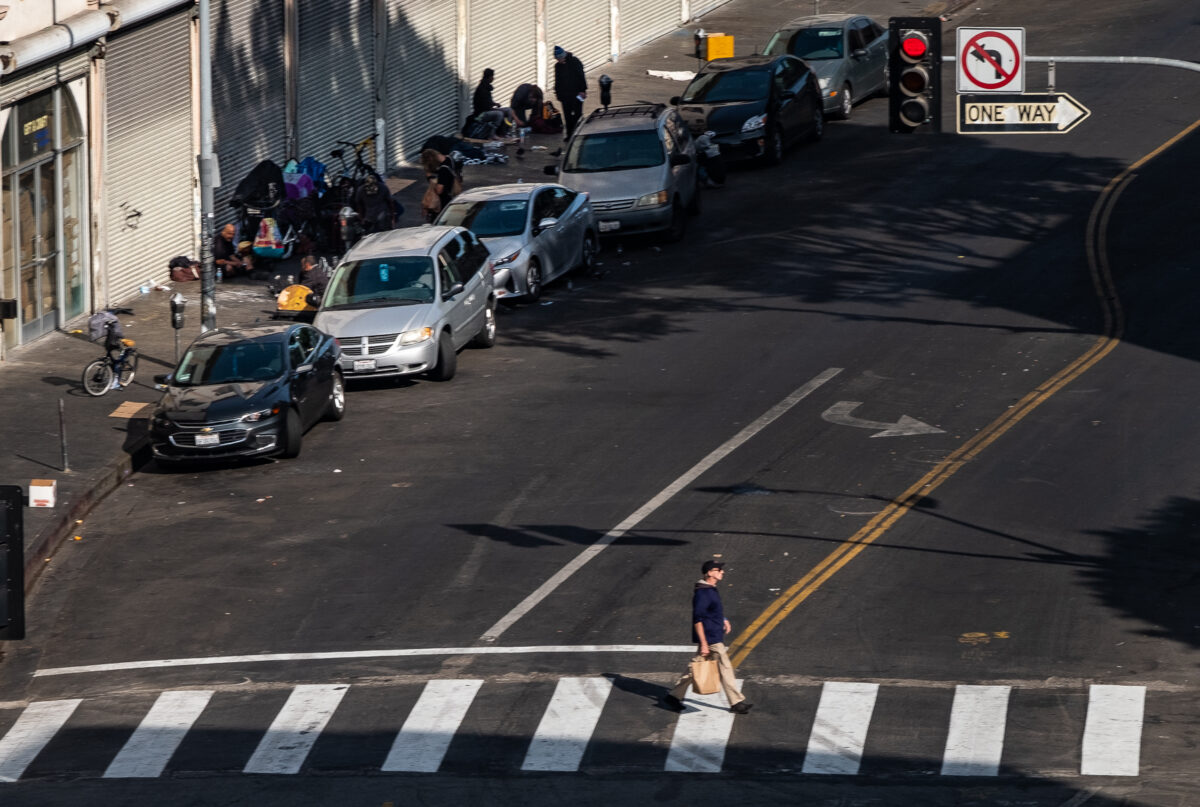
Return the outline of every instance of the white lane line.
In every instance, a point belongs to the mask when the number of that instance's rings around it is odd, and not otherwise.
[[[757,419],[709,454],[614,528],[580,553],[546,581],[481,636],[479,641],[494,642],[514,624],[607,547],[633,528],[697,478],[787,412],[807,396],[841,372],[843,368],[829,368],[797,389]]]
[[[37,677],[150,669],[289,661],[337,660],[435,656],[575,653],[647,653],[694,654],[695,644],[687,645],[579,645],[557,646],[502,646],[427,648],[243,655],[150,660],[86,665],[38,670],[33,675]]]
[[[1006,686],[975,686],[961,685],[956,688],[950,720],[949,734],[946,743],[941,774],[949,776],[997,776],[1003,747],[1010,687]]]
[[[133,734],[103,774],[103,778],[152,778],[160,776],[186,734],[203,711],[214,693],[210,691],[166,691],[161,694]]]
[[[247,773],[276,774],[294,774],[299,772],[313,745],[347,691],[349,685],[301,685],[296,687],[280,711],[243,770]]]
[[[612,688],[612,681],[607,678],[563,678],[558,681],[555,691],[535,733],[522,766],[522,770],[539,771],[577,771],[582,758]]]
[[[1141,740],[1144,712],[1145,686],[1091,685],[1089,696],[1089,702],[1082,745],[1081,775],[1120,776],[1135,776],[1139,774]]]
[[[382,771],[437,772],[455,733],[482,684],[483,680],[429,680],[398,734],[381,769]]]
[[[21,715],[0,742],[0,782],[16,782],[42,749],[65,723],[83,699],[33,702],[23,710]]]
[[[698,695],[692,692],[683,701],[690,707],[679,715],[664,770],[670,772],[720,773],[722,767],[727,743],[736,715],[729,711],[729,705],[721,692],[710,695]],[[740,690],[743,681],[737,680],[737,685]]]
[[[876,700],[878,684],[842,682],[824,682],[822,692],[804,760],[802,772],[808,774],[857,774],[860,766],[866,737]]]

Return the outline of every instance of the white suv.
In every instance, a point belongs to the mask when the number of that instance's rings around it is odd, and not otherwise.
[[[448,380],[455,375],[457,352],[469,343],[491,348],[496,338],[496,297],[493,285],[493,266],[488,250],[471,231],[455,226],[423,226],[375,233],[361,240],[343,257],[320,299],[314,325],[337,339],[341,348],[340,365],[345,378],[426,373],[433,380]]]

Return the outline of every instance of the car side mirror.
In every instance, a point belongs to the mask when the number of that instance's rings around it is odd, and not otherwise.
[[[170,383],[172,374],[159,374],[152,377],[157,391],[166,391]]]
[[[545,165],[543,168],[543,173],[549,176],[557,176],[559,170],[558,165]]]
[[[780,99],[784,101],[793,99],[796,97],[796,93],[791,90],[785,90],[780,93]]]
[[[673,167],[683,166],[691,163],[692,161],[690,155],[677,153],[670,156],[669,164]]]
[[[461,293],[466,289],[462,282],[456,282],[445,291],[442,296],[443,300],[449,300]]]
[[[553,217],[545,217],[538,222],[535,229],[535,235],[555,227],[558,223],[558,219]]]
[[[674,106],[678,106],[681,102],[680,96],[674,96],[669,99],[670,105]]]
[[[302,374],[310,372],[315,368],[311,363],[306,363],[308,364],[303,364],[296,367],[296,371],[298,374]]]
[[[851,52],[852,57],[856,59],[863,59],[867,57],[868,53],[866,49],[862,48],[856,48]]]

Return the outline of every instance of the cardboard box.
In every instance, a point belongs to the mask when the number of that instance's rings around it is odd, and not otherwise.
[[[56,500],[57,484],[56,480],[34,479],[30,483],[28,497],[30,507],[51,508],[56,507]]]

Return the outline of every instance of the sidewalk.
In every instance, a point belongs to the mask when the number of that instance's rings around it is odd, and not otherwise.
[[[57,332],[22,348],[0,366],[0,444],[0,483],[28,486],[31,479],[55,479],[58,484],[58,503],[54,509],[25,509],[26,591],[30,590],[60,544],[86,531],[89,510],[148,460],[146,413],[158,397],[152,378],[174,366],[176,332],[170,327],[168,292],[155,290],[125,302],[136,314],[122,317],[127,336],[136,340],[141,358],[136,379],[132,387],[94,399],[82,391],[80,379],[84,366],[103,352],[82,333]],[[647,71],[694,71],[701,64],[693,55],[693,33],[696,28],[735,35],[735,55],[755,53],[781,23],[813,12],[809,2],[780,3],[775,0],[734,0],[701,19],[591,72],[585,114],[598,106],[597,78],[604,73],[613,78],[613,104],[664,101],[681,92],[685,82],[649,76]],[[512,144],[501,150],[509,156],[508,164],[465,166],[464,177],[466,187],[521,181],[549,181],[542,167],[557,162],[552,153],[564,145],[560,136],[534,135],[525,143],[523,155]],[[265,320],[274,303],[262,284],[223,283],[217,287],[218,327]],[[404,166],[393,174],[415,181],[400,193],[406,209],[400,226],[419,225],[424,179],[420,166]],[[189,298],[185,328],[179,332],[182,348],[199,334],[199,283],[169,284]],[[855,11],[871,14],[886,24],[885,5],[877,0],[855,4],[842,0],[827,0],[820,5],[823,13]],[[60,433],[59,404],[64,412],[66,463]],[[942,12],[950,2],[930,4],[930,12]],[[141,404],[133,416],[128,415],[129,404]]]

